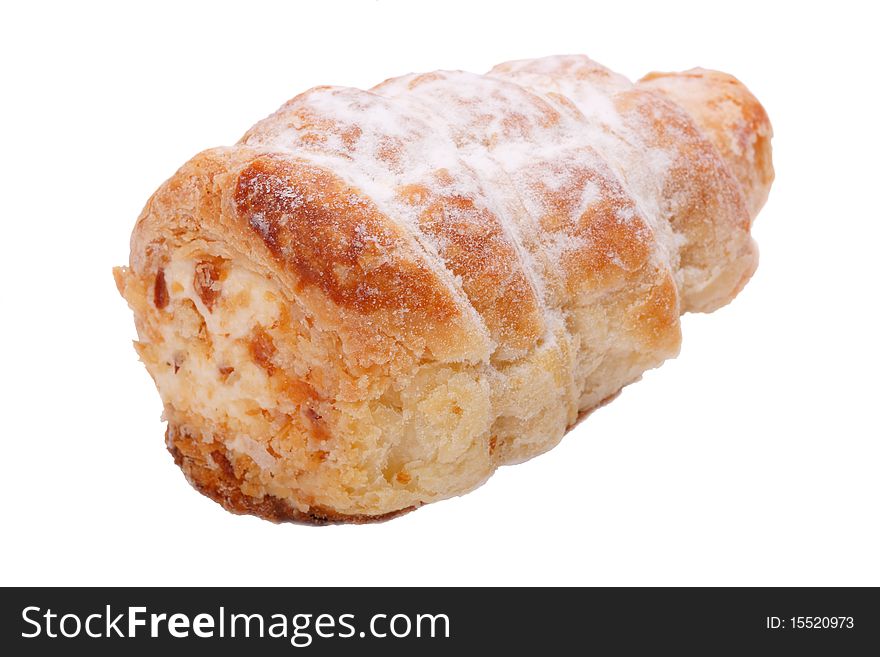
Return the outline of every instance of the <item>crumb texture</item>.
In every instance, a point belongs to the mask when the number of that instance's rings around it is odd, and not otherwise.
[[[135,314],[138,353],[156,384],[165,407],[166,445],[192,485],[230,510],[274,520],[318,523],[379,521],[480,486],[499,466],[524,461],[553,447],[577,420],[679,350],[681,313],[711,311],[731,301],[758,265],[750,227],[772,183],[769,122],[763,108],[736,78],[712,71],[652,74],[635,84],[581,55],[502,63],[484,76],[450,70],[392,78],[369,90],[319,86],[294,98],[250,129],[236,145],[204,151],[182,166],[149,200],[134,228],[129,266],[115,269],[117,285]]]

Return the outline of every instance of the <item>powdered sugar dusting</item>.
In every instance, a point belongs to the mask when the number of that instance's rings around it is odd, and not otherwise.
[[[516,289],[525,314],[563,311],[569,292],[592,267],[611,267],[623,270],[639,265],[618,250],[646,249],[652,266],[677,268],[679,249],[687,241],[670,227],[675,204],[661,203],[677,156],[669,145],[649,143],[656,117],[638,107],[640,90],[628,80],[585,57],[567,56],[505,63],[483,76],[459,71],[439,71],[393,78],[368,91],[339,87],[317,87],[294,98],[244,135],[243,143],[295,153],[297,157],[333,171],[357,191],[348,202],[355,205],[362,194],[413,239],[431,267],[473,305],[503,352],[506,332],[490,309],[508,285]],[[607,220],[625,227],[633,240],[608,249],[596,244],[596,233]],[[254,229],[268,239],[269,227],[258,214],[250,217]],[[294,205],[300,201],[295,190],[288,190]]]

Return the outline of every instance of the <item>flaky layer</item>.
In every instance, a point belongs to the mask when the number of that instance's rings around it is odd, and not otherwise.
[[[453,71],[390,79],[371,91],[321,86],[297,97],[251,129],[235,147],[209,150],[192,159],[151,197],[134,230],[130,266],[116,271],[118,286],[135,313],[139,339],[136,345],[164,400],[168,447],[194,486],[231,509],[277,520],[332,521],[379,519],[475,488],[500,465],[522,461],[553,447],[577,418],[679,350],[681,312],[713,309],[729,301],[753,273],[758,257],[748,229],[772,177],[767,116],[743,86],[710,72],[688,72],[686,83],[649,81],[635,85],[583,57],[561,57],[503,64],[484,77]],[[716,121],[705,107],[699,118],[680,96],[735,97]],[[734,126],[752,154],[728,145],[722,136]]]

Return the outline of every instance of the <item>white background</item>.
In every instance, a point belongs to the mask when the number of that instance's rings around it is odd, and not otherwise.
[[[0,18],[2,166],[2,478],[0,584],[332,585],[337,584],[880,585],[880,447],[878,443],[878,133],[876,17],[868,16],[870,3],[833,3],[833,10],[802,3],[550,2],[248,2],[235,3],[4,3]],[[312,528],[231,515],[190,488],[164,448],[159,396],[131,346],[133,317],[115,289],[110,267],[127,262],[130,229],[148,195],[185,160],[205,147],[234,143],[249,126],[297,93],[318,83],[368,87],[392,75],[444,67],[482,72],[504,59],[582,52],[629,77],[702,65],[738,75],[765,105],[773,123],[776,182],[755,229],[763,260],[753,281],[731,305],[709,316],[685,316],[682,355],[650,373],[572,432],[557,449],[526,464],[502,469],[480,490],[380,525]]]

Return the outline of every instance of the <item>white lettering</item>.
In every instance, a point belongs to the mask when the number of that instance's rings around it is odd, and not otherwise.
[[[25,622],[29,623],[35,627],[36,631],[30,634],[22,632],[21,636],[24,638],[33,638],[39,636],[41,632],[41,625],[36,621],[28,617],[28,613],[33,610],[39,612],[40,608],[38,607],[30,606],[23,609],[22,614],[22,618]]]
[[[201,613],[196,616],[193,621],[193,631],[198,637],[205,638],[209,638],[213,637],[214,624],[215,622],[213,617],[208,614]]]
[[[170,616],[168,620],[168,628],[171,635],[177,638],[186,638],[189,634],[189,618],[184,614],[178,613]]]

